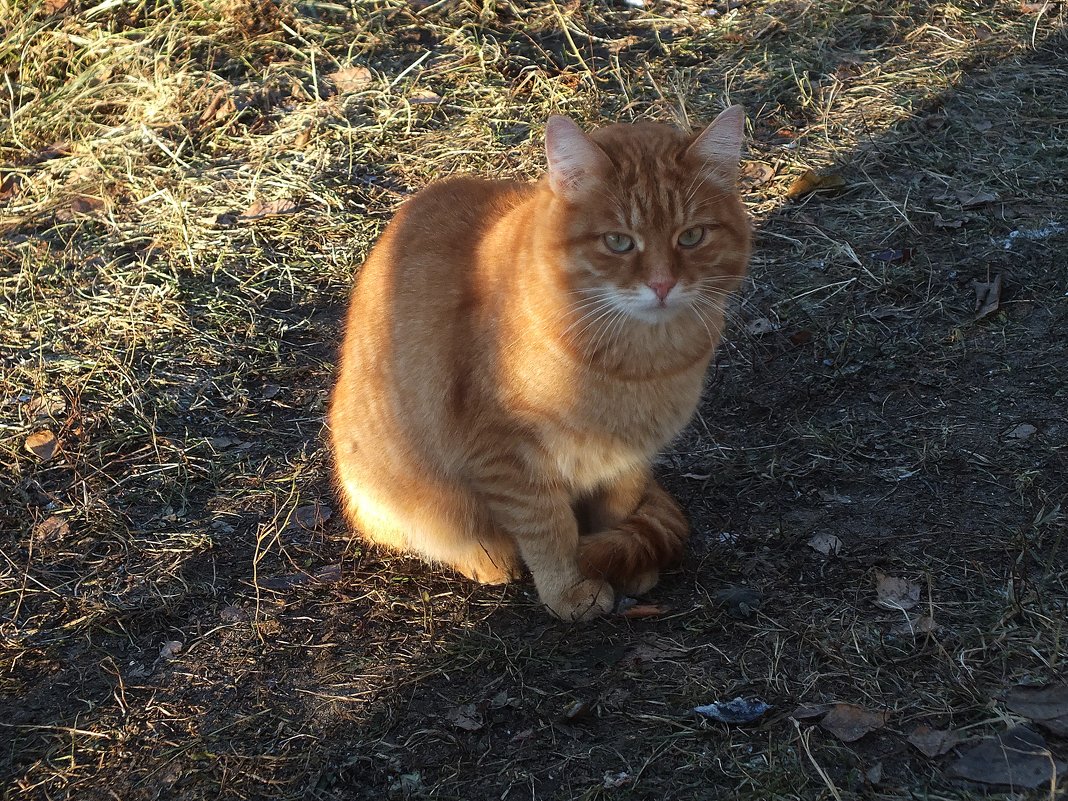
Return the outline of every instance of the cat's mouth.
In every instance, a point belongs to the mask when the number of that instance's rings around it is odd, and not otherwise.
[[[663,323],[673,318],[681,311],[689,307],[692,301],[689,292],[677,286],[667,293],[658,293],[646,286],[625,294],[621,293],[616,299],[617,306],[632,318],[650,324]]]

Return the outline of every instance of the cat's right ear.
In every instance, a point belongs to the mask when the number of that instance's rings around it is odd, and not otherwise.
[[[578,200],[592,185],[600,180],[611,165],[606,155],[569,117],[554,115],[547,119],[545,145],[548,164],[548,173],[550,185],[555,194],[565,199]]]

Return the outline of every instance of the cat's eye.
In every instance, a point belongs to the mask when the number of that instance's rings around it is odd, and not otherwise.
[[[677,241],[680,246],[686,248],[691,248],[697,245],[704,239],[706,229],[702,226],[694,226],[682,232],[678,237]]]
[[[615,253],[626,253],[634,248],[634,240],[629,236],[625,234],[617,232],[610,232],[603,235],[603,240],[608,249]]]

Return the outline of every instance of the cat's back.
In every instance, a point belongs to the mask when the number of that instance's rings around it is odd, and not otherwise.
[[[471,176],[459,176],[436,182],[423,189],[399,208],[375,250],[375,255],[387,248],[393,269],[450,270],[455,267],[469,262],[494,224],[528,199],[533,191],[532,185],[511,181],[483,179]]]

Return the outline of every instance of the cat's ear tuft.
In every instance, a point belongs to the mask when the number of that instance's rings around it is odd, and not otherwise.
[[[586,192],[592,183],[601,179],[609,164],[607,156],[569,117],[554,115],[547,119],[545,145],[550,186],[555,194],[566,199],[576,200]]]
[[[699,165],[700,169],[709,170],[726,181],[732,186],[737,182],[739,164],[744,136],[745,114],[742,106],[734,105],[721,112],[711,124],[700,134],[687,151],[687,156]]]

